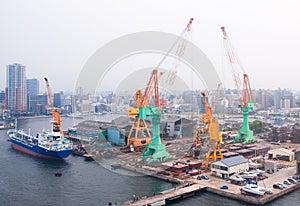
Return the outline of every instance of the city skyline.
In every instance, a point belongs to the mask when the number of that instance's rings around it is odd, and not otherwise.
[[[40,94],[38,90],[39,84],[38,79],[26,78],[26,65],[16,64],[7,65],[7,87],[5,91],[0,93],[0,105],[2,109],[2,115],[6,116],[10,111],[12,115],[41,115],[48,114],[47,108],[49,107],[48,94]],[[62,91],[58,93],[52,92],[54,107],[60,108],[62,113],[75,113],[79,112],[83,114],[90,113],[97,113],[115,111],[119,112],[126,111],[127,106],[134,105],[132,94],[135,91],[117,90],[113,92],[98,94],[87,94],[79,87],[75,94],[66,94]],[[261,89],[252,91],[253,99],[258,110],[271,110],[299,108],[300,102],[300,92],[294,93],[286,89],[266,90]],[[159,89],[161,98],[166,99],[168,108],[174,112],[188,112],[201,110],[202,100],[199,90],[190,90],[184,83],[180,83],[183,88],[179,91],[172,91],[166,87]],[[220,93],[219,97],[216,101],[216,113],[223,113],[226,111],[231,113],[237,112],[240,102],[240,91],[218,87],[218,90],[205,91],[210,101],[215,101],[211,98],[216,98],[216,94]],[[127,86],[120,84],[121,89]],[[8,112],[4,113],[6,108]]]
[[[295,1],[252,1],[248,3],[236,1],[187,1],[182,3],[178,1],[150,2],[129,1],[125,2],[117,1],[92,1],[88,4],[78,1],[50,1],[46,4],[33,1],[6,1],[0,9],[0,23],[3,29],[0,35],[0,42],[2,46],[0,50],[0,72],[4,74],[6,65],[16,63],[25,64],[28,78],[36,78],[42,82],[42,78],[47,76],[51,81],[54,92],[65,91],[74,91],[76,80],[82,68],[95,51],[111,41],[124,35],[144,31],[157,31],[166,32],[178,35],[190,17],[195,19],[193,23],[191,42],[198,46],[208,57],[216,69],[225,86],[231,82],[231,76],[228,71],[223,69],[226,60],[224,56],[222,39],[221,26],[225,26],[230,37],[236,53],[250,77],[252,89],[270,89],[283,88],[297,90],[297,71],[300,67],[300,63],[297,59],[297,52],[300,45],[300,31],[299,27],[300,17],[297,13],[299,3]],[[0,90],[5,90],[5,75],[0,76]],[[144,65],[146,68],[154,65]]]

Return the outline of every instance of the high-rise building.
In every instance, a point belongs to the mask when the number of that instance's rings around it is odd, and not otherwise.
[[[53,101],[54,107],[60,108],[61,106],[62,108],[61,99],[62,94],[63,95],[62,91],[61,93],[54,93],[54,96]]]
[[[1,91],[0,94],[0,103],[5,104],[5,98],[6,94],[5,96],[5,91]]]
[[[274,106],[274,102],[275,98],[273,92],[268,90],[260,89],[257,91],[257,95],[255,101],[256,102],[258,103],[259,107],[258,109],[267,109]]]
[[[46,106],[48,103],[48,95],[30,95],[32,96],[28,96],[28,111],[31,112],[32,112],[38,115],[42,115],[47,114]]]
[[[7,85],[7,92],[8,90],[7,99],[8,109],[15,113],[19,113],[24,112],[27,110],[27,98],[26,77],[26,73],[25,66],[20,64],[15,63],[11,65],[7,65],[7,79],[6,77]]]
[[[286,109],[290,108],[290,98],[288,97],[283,97],[285,98],[281,99],[281,109]]]
[[[26,82],[27,88],[27,92],[28,96],[35,96],[39,94],[39,83],[38,79],[34,78],[30,79],[27,79]]]
[[[293,108],[295,103],[294,97],[293,93],[285,89],[284,90],[278,89],[279,90],[275,90],[274,95],[274,101],[276,108],[282,109],[280,108],[286,108],[287,106],[287,104],[289,104],[288,108]],[[284,100],[284,105],[283,103]],[[288,99],[290,100],[287,100]]]

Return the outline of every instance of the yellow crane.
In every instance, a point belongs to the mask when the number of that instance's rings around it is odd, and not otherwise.
[[[219,126],[218,119],[216,118],[212,118],[212,120],[210,124],[209,133],[209,142],[208,144],[209,148],[206,157],[206,165],[205,163],[206,169],[209,169],[209,164],[211,161],[216,162],[217,159],[223,159],[223,155],[220,148],[222,141],[222,135],[219,131]]]
[[[208,133],[213,116],[213,110],[215,109],[216,103],[218,99],[218,97],[222,84],[223,83],[219,83],[214,97],[212,107],[209,105],[207,100],[206,95],[204,92],[201,92],[201,94],[203,97],[203,103],[205,107],[205,114],[206,115],[202,116],[201,121],[206,124],[202,127],[202,134],[204,134]]]
[[[135,95],[134,100],[135,98],[135,107],[127,110],[127,115],[135,117],[134,118],[133,123],[128,135],[127,142],[127,146],[129,146],[131,151],[135,151],[133,150],[138,147],[147,145],[147,144],[151,143],[151,135],[149,130],[145,119],[143,119],[139,118],[139,109],[142,105],[142,100],[143,94],[142,90],[138,90]]]
[[[202,116],[201,121],[202,122],[205,124],[202,128],[202,134],[208,133],[212,119],[212,110],[209,104],[208,103],[206,95],[204,92],[201,92],[201,94],[203,97],[203,103],[205,107],[205,115]]]
[[[204,127],[202,129],[202,133],[208,132],[209,135],[208,150],[206,157],[206,163],[205,165],[207,170],[209,168],[209,164],[212,159],[214,163],[217,159],[223,159],[223,155],[220,148],[222,141],[223,143],[222,136],[222,135],[219,130],[219,126],[218,119],[214,117],[213,116],[213,110],[215,107],[221,87],[221,83],[219,83],[214,98],[213,102],[213,106],[211,107],[208,103],[206,95],[204,92],[201,93],[203,97],[203,102],[206,110],[206,114],[202,117],[201,121],[205,123]]]
[[[205,125],[201,128],[201,132],[200,131],[200,127],[198,126],[195,127],[195,132],[196,136],[192,145],[190,149],[187,154],[187,156],[191,156],[192,154],[195,158],[197,156],[195,155],[197,150],[200,151],[200,148],[202,144],[201,139],[201,133],[203,134],[211,133],[209,132],[213,121],[217,121],[218,120],[213,120],[213,111],[215,107],[216,103],[218,99],[218,95],[220,91],[222,85],[223,84],[219,83],[214,97],[212,107],[209,105],[207,100],[205,92],[201,92],[201,94],[203,97],[203,103],[205,107],[205,115],[201,117],[201,122],[205,123]],[[218,141],[222,143],[222,135],[220,135]]]
[[[45,77],[44,79],[46,83],[48,96],[49,101],[49,105],[52,111],[53,121],[53,131],[56,132],[61,132],[59,133],[63,134],[63,132],[61,128],[62,122],[61,117],[60,119],[60,114],[59,109],[54,107],[52,96],[52,95],[49,82],[47,78]]]
[[[193,157],[195,158],[199,156],[200,154],[200,150],[202,145],[200,133],[200,129],[199,125],[196,125],[194,128],[194,133],[196,134],[196,138],[195,136],[193,143],[188,151],[187,150],[186,156],[189,157]]]

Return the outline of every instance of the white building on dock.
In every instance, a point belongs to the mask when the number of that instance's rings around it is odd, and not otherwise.
[[[212,173],[217,176],[225,179],[226,178],[227,178],[233,174],[236,173],[244,172],[249,170],[249,160],[240,155],[238,156],[236,156],[228,158],[212,163],[211,168]]]

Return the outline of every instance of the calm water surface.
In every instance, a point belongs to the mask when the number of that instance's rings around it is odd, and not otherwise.
[[[104,168],[96,162],[87,162],[82,157],[70,156],[64,161],[52,161],[35,158],[12,149],[7,139],[6,131],[1,130],[0,135],[0,206],[13,205],[11,206],[32,205],[54,205],[58,206],[62,205],[66,206],[71,205],[94,205],[107,206],[109,201],[120,205],[131,198],[133,194],[140,196],[150,196],[154,193],[172,188],[172,184],[151,177],[143,176],[136,177],[118,174]],[[205,205],[210,206],[249,205],[244,203],[239,202],[206,192],[199,194],[199,195],[171,204],[175,206],[184,205]],[[19,120],[18,127],[28,131],[29,127],[32,134],[49,128],[49,118],[43,118],[41,119]],[[269,204],[267,206],[284,205],[292,206],[300,205],[300,189]],[[72,118],[64,118],[63,128],[65,129],[76,124]],[[59,178],[53,174],[58,171],[62,171],[63,175]]]

